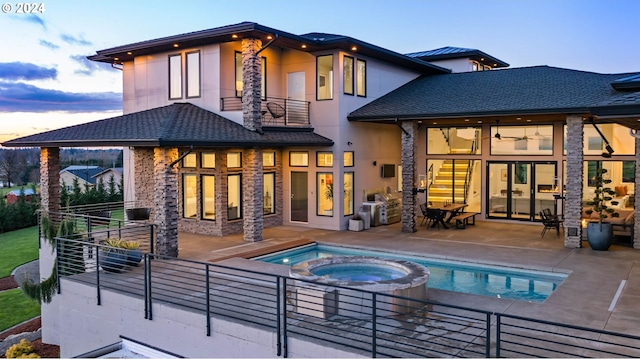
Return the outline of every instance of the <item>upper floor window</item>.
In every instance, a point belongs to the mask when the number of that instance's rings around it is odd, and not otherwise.
[[[186,54],[186,81],[187,97],[200,97],[200,51],[192,52]]]
[[[229,152],[231,153],[227,153],[227,168],[241,168],[242,166],[242,153],[238,152]]]
[[[263,166],[266,167],[271,167],[275,166],[275,152],[273,151],[267,151],[263,152]]]
[[[356,75],[357,91],[357,95],[362,97],[366,97],[366,61],[357,59],[356,68]]]
[[[169,55],[169,99],[182,99],[182,58],[181,53],[177,55]]]
[[[289,161],[289,165],[293,167],[307,167],[309,162],[308,156],[308,152],[301,152],[293,151],[289,153],[290,156]]]
[[[333,156],[332,152],[317,152],[317,166],[320,167],[332,167],[333,165]]]
[[[329,100],[333,98],[333,55],[317,56],[317,100]]]
[[[344,56],[343,63],[343,90],[344,94],[353,95],[354,93],[354,81],[353,77],[354,69],[354,57]]]
[[[194,153],[190,153],[184,157],[182,161],[182,164],[184,168],[195,168],[196,166],[196,154]]]
[[[215,153],[203,152],[201,155],[201,167],[204,168],[215,168]]]
[[[237,51],[235,53],[235,85],[236,97],[242,97],[243,83],[243,68],[242,53]],[[266,65],[267,61],[266,57],[262,57],[261,66],[261,73],[262,77],[261,86],[261,99],[266,100],[267,94],[266,90],[267,86],[267,74]]]

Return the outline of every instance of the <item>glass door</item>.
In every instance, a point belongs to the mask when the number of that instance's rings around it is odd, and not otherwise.
[[[505,162],[503,163],[488,163],[487,176],[488,191],[487,210],[488,216],[495,218],[518,219],[528,220],[532,218],[531,207],[532,200],[531,195],[532,178],[531,173],[532,164],[524,162]]]

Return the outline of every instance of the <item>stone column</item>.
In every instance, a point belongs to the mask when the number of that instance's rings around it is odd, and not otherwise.
[[[261,94],[262,68],[262,58],[256,53],[262,48],[262,41],[259,39],[242,39],[243,81],[242,100],[243,116],[243,123],[244,127],[250,130],[260,132],[262,131]]]
[[[129,175],[133,175],[135,179],[134,181],[134,190],[133,188],[135,202],[133,206],[136,207],[146,207],[153,208],[155,198],[154,187],[149,185],[149,184],[154,182],[154,152],[153,148],[143,147],[132,148],[133,156],[133,168],[129,169],[134,173]],[[126,181],[125,186],[128,184]]]
[[[567,148],[566,163],[567,170],[566,181],[564,231],[565,238],[564,243],[565,247],[570,248],[578,248],[582,247],[582,228],[581,224],[583,181],[583,139],[584,135],[583,128],[584,126],[582,116],[571,115],[566,118],[567,126],[567,138],[570,139],[566,144]]]
[[[640,187],[637,185],[640,184],[640,138],[638,133],[635,137],[635,176],[634,199],[634,216],[635,220],[634,223],[632,240],[633,242],[633,247],[636,249],[640,249]]]
[[[243,178],[242,182],[243,210],[243,222],[244,240],[247,242],[256,242],[262,240],[263,221],[264,216],[263,209],[263,189],[264,185],[262,155],[262,150],[257,148],[243,150]]]
[[[401,224],[402,232],[412,233],[417,231],[416,204],[417,197],[412,190],[416,187],[417,175],[417,168],[416,157],[418,133],[417,123],[414,121],[406,121],[401,124],[403,131],[401,132],[402,156],[401,160],[402,166],[402,197]]]
[[[42,209],[48,213],[59,213],[61,208],[60,197],[60,173],[59,148],[55,147],[53,148],[41,148],[40,159],[41,203]]]
[[[154,148],[154,212],[155,214],[154,221],[156,225],[156,254],[174,257],[178,257],[178,213],[177,206],[178,184],[178,174],[177,165],[170,166],[179,156],[177,148]]]

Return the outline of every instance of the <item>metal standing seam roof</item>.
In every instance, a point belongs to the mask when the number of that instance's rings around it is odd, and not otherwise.
[[[477,49],[454,47],[448,46],[442,48],[405,54],[407,56],[420,59],[428,62],[432,61],[457,58],[468,57],[482,62],[488,64],[495,68],[509,67],[509,64]]]
[[[148,146],[152,147],[173,146],[228,147],[271,147],[294,146],[332,146],[334,141],[313,132],[313,128],[265,128],[263,134],[249,130],[241,125],[219,115],[189,103],[175,103],[166,106],[45,132],[7,141],[1,145],[8,147],[68,147],[91,146]]]
[[[589,112],[589,108],[621,94],[610,85],[613,81],[633,74],[603,74],[545,66],[515,68],[491,71],[458,73],[427,76],[422,76],[354,111],[349,114],[349,120],[362,121],[395,118],[435,118],[516,114],[575,113]]]

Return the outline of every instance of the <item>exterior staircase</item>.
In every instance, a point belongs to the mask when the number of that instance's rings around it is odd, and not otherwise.
[[[465,188],[467,188],[467,183],[468,179],[467,174],[469,170],[469,165],[470,161],[464,160],[459,160],[455,161],[455,172],[454,169],[454,164],[453,160],[445,160],[434,176],[434,180],[430,185],[428,191],[428,201],[437,202],[451,201],[455,188],[455,197],[452,199],[457,203],[465,203]]]

